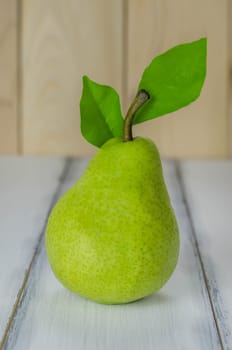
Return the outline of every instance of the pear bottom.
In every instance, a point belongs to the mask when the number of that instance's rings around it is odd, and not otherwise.
[[[80,179],[58,202],[53,209],[49,219],[46,234],[46,248],[49,261],[55,275],[60,282],[70,290],[99,303],[110,304],[119,304],[128,303],[145,297],[159,290],[167,281],[176,267],[179,251],[179,236],[177,224],[164,181],[158,150],[152,141],[140,137],[131,142],[123,142],[119,139],[111,140],[103,146],[89,164],[85,172]]]
[[[51,266],[54,273],[57,278],[67,289],[93,301],[103,304],[121,304],[134,302],[152,294],[160,289],[169,279],[176,266],[179,251],[177,242],[175,246],[164,247],[157,245],[157,256],[151,258],[150,254],[150,250],[148,246],[142,246],[138,241],[138,254],[135,254],[136,248],[136,242],[131,249],[131,253],[134,257],[129,259],[127,254],[124,256],[113,250],[110,252],[102,252],[99,264],[91,259],[91,250],[87,260],[81,264],[78,260],[83,257],[81,253],[75,254],[72,247],[69,254],[55,254],[53,258],[48,247],[47,249]],[[57,259],[62,263],[57,264]],[[114,246],[117,251],[117,243]]]
[[[164,264],[164,256],[166,256],[167,246],[163,251],[160,245],[158,248],[160,257],[150,259],[149,252],[146,252],[144,247],[139,246],[140,254],[128,264],[128,257],[124,257],[116,254],[118,262],[115,262],[116,257],[113,258],[102,253],[102,258],[99,264],[88,262],[81,264],[75,261],[75,253],[70,251],[70,256],[67,255],[67,260],[64,261],[64,254],[56,255],[63,264],[58,264],[50,258],[50,262],[54,273],[58,280],[68,289],[86,298],[102,304],[121,304],[134,302],[152,294],[161,289],[163,285],[167,282],[176,266],[178,254],[178,246],[169,253],[169,257]],[[132,249],[133,254],[136,248]]]

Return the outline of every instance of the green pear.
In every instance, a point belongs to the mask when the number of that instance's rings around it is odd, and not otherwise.
[[[79,180],[58,202],[53,209],[49,219],[46,234],[46,247],[48,256],[53,272],[63,285],[72,291],[100,303],[111,304],[128,303],[149,295],[160,289],[170,277],[177,263],[179,250],[179,234],[175,217],[164,181],[159,153],[156,146],[151,140],[139,137],[132,139],[131,130],[132,117],[138,108],[138,102],[129,113],[130,118],[126,118],[125,127],[125,139],[113,138],[104,144],[89,164],[85,172]]]
[[[87,141],[100,148],[80,179],[57,203],[53,209],[49,218],[46,233],[46,246],[48,258],[52,269],[57,278],[70,290],[99,303],[112,304],[128,303],[145,297],[159,290],[169,279],[176,266],[179,253],[179,234],[177,224],[164,181],[159,153],[156,146],[151,140],[141,137],[133,138],[132,125],[165,115],[186,106],[197,99],[200,94],[206,74],[207,38],[202,38],[193,42],[178,45],[152,59],[151,63],[144,70],[138,88],[138,92],[128,111],[124,121],[121,111],[119,97],[117,93],[112,87],[96,83],[86,76],[83,77],[83,90],[80,102],[81,132]]]

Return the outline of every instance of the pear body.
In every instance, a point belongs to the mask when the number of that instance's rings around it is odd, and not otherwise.
[[[112,139],[103,146],[89,164],[85,172],[76,184],[57,202],[50,215],[46,232],[46,247],[48,258],[54,273],[64,286],[74,292],[100,303],[112,304],[127,303],[144,297],[153,293],[161,288],[169,278],[174,270],[177,263],[179,250],[179,236],[177,224],[164,181],[159,153],[153,142],[143,138],[136,138],[132,141],[126,143],[119,139]]]

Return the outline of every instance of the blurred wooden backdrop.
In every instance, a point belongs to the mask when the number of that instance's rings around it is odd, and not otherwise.
[[[135,127],[135,134],[148,136],[155,140],[163,156],[183,158],[190,157],[229,157],[232,153],[232,88],[230,78],[230,62],[232,54],[231,31],[232,6],[230,0],[97,0],[90,1],[81,0],[0,0],[0,153],[79,155],[94,153],[96,149],[84,141],[80,133],[79,122],[79,101],[81,94],[82,75],[86,74],[100,83],[110,84],[116,88],[122,97],[124,113],[134,95],[141,73],[153,56],[179,43],[194,40],[204,36],[208,36],[208,75],[202,94],[199,100],[185,109]]]

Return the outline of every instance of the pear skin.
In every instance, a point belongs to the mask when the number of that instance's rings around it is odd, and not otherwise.
[[[99,303],[112,304],[128,303],[147,296],[159,290],[167,281],[176,267],[179,251],[179,236],[177,224],[164,181],[159,153],[156,146],[151,140],[143,138],[136,138],[132,141],[124,142],[120,139],[112,139],[104,144],[89,164],[85,172],[79,180],[57,203],[53,209],[49,219],[46,234],[46,248],[49,261],[54,274],[61,283],[70,290]]]

